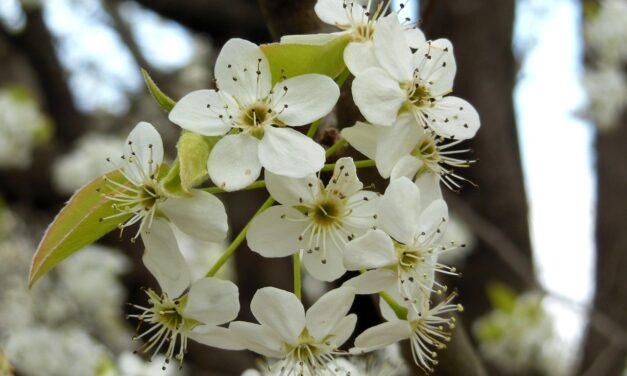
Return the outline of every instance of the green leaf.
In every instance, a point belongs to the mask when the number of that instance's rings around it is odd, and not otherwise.
[[[190,195],[183,190],[180,177],[180,169],[179,160],[178,158],[173,162],[172,166],[165,176],[161,181],[161,185],[168,194],[176,196],[186,196]]]
[[[131,215],[123,215],[113,218],[103,220],[102,219],[120,213],[112,207],[112,201],[103,196],[108,194],[125,192],[124,188],[113,188],[113,184],[107,184],[103,177],[99,177],[77,191],[49,226],[42,239],[32,260],[29,278],[29,288],[33,285],[38,279],[62,261],[85,246],[90,244],[97,240],[131,217]],[[127,180],[123,177],[120,171],[115,171],[105,175],[109,179],[122,185],[128,184]]]
[[[487,288],[488,296],[490,302],[494,308],[502,311],[508,313],[512,313],[516,304],[518,296],[516,292],[511,288],[504,284],[500,283],[490,283]]]
[[[315,73],[326,75],[332,78],[336,78],[344,71],[345,67],[343,56],[344,49],[350,40],[349,36],[341,36],[325,44],[315,45],[278,43],[266,44],[260,46],[269,61],[272,74],[273,84],[283,78],[288,78],[304,74]]]
[[[141,71],[147,86],[151,94],[156,101],[165,111],[170,112],[175,105],[177,103],[169,97],[164,93],[159,88],[149,74],[145,69],[141,68]]]
[[[180,181],[181,188],[186,193],[191,193],[191,189],[203,183],[208,179],[207,162],[211,151],[213,147],[221,137],[208,137],[196,133],[184,131],[179,139],[177,144]]]

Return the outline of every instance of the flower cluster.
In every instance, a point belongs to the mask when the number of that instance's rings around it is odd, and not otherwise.
[[[588,93],[589,111],[599,130],[608,131],[619,124],[619,117],[627,106],[627,79],[624,73],[624,67],[627,62],[627,27],[624,21],[627,16],[627,4],[620,0],[607,0],[599,3],[599,8],[587,16],[585,27],[585,36],[587,44],[590,64],[586,68],[584,79],[584,85]]]
[[[99,219],[102,224],[112,220],[123,229],[137,223],[139,228],[133,239],[141,237],[145,246],[143,261],[160,286],[159,290],[147,289],[148,304],[134,306],[137,312],[130,316],[144,324],[136,338],[144,352],[165,352],[166,363],[172,359],[182,362],[190,339],[206,345],[231,350],[247,349],[267,358],[267,374],[285,376],[347,374],[337,356],[370,352],[407,340],[410,344],[416,365],[430,372],[437,363],[437,350],[445,348],[455,323],[454,312],[463,310],[438,275],[457,275],[456,269],[442,263],[439,255],[465,245],[444,238],[450,216],[439,185],[458,191],[466,181],[455,169],[469,166],[475,161],[462,157],[469,149],[456,147],[476,134],[480,118],[471,103],[451,95],[456,68],[452,45],[447,39],[426,40],[422,32],[389,8],[389,3],[351,0],[318,0],[314,10],[321,20],[342,30],[336,33],[285,37],[275,48],[297,43],[301,52],[308,46],[341,45],[344,74],[296,73],[288,66],[278,66],[263,47],[241,39],[230,39],[221,49],[214,68],[216,88],[191,92],[170,107],[169,120],[183,129],[183,136],[200,139],[191,156],[206,155],[200,163],[187,163],[186,144],[179,140],[179,154],[172,167],[165,163],[162,141],[155,127],[142,121],[129,133],[121,156],[109,159],[119,170],[105,175],[101,194],[110,204],[113,213]],[[243,241],[262,257],[293,257],[294,292],[264,286],[256,292],[249,306],[257,323],[236,321],[240,307],[238,286],[215,275]],[[271,196],[205,275],[195,275],[181,253],[175,231],[203,241],[219,242],[225,240],[228,229],[226,208],[214,194],[265,187]],[[343,129],[341,139],[327,150],[314,139],[318,125],[335,107],[344,79],[350,72],[354,77],[350,90],[356,106],[366,121]],[[344,345],[353,335],[358,316],[350,311],[356,294],[380,294],[380,310],[385,322],[357,335],[353,348]],[[313,279],[332,283],[349,273],[344,284],[325,293],[307,309],[301,301],[301,266]],[[383,195],[359,180],[358,168],[375,167],[383,178],[391,180]],[[347,143],[370,159],[357,162],[348,156],[325,165],[326,160]],[[202,177],[185,186],[182,181],[190,175]],[[208,178],[214,186],[199,188]],[[309,125],[307,133],[299,131]]]

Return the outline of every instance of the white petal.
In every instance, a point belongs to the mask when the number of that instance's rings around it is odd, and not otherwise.
[[[417,124],[413,117],[408,114],[403,114],[392,126],[381,131],[376,151],[376,162],[377,168],[383,178],[389,178],[393,168],[402,157],[410,154],[419,141],[423,133],[421,126]]]
[[[375,55],[373,41],[367,41],[365,42],[352,42],[347,45],[344,50],[343,55],[345,63],[351,73],[355,76],[362,74],[366,69],[379,66],[379,64]]]
[[[442,193],[440,185],[440,175],[430,172],[426,172],[415,178],[415,184],[419,187],[421,196],[421,207],[426,207],[432,202],[438,199],[443,199]]]
[[[163,160],[163,145],[161,137],[155,128],[150,124],[146,122],[139,122],[129,134],[124,145],[124,152],[125,158],[122,164],[122,168],[127,177],[136,185],[140,185],[145,181],[150,179],[152,175],[156,174]]]
[[[377,142],[380,136],[379,135],[383,127],[379,127],[363,122],[357,122],[354,126],[345,128],[341,131],[342,137],[346,139],[352,147],[370,159],[375,159]]]
[[[418,70],[419,75],[423,82],[429,82],[429,91],[432,97],[437,97],[448,94],[452,91],[456,70],[456,64],[451,43],[445,39],[439,39],[435,41],[429,41],[420,46],[414,54],[414,66]]]
[[[233,333],[232,331],[226,328],[207,325],[201,325],[195,327],[192,331],[188,333],[189,338],[197,342],[208,346],[228,350],[242,350],[246,348]]]
[[[379,300],[379,308],[382,316],[385,320],[390,322],[399,321],[398,317],[394,311],[384,299],[380,297]]]
[[[315,278],[322,281],[332,282],[342,276],[346,271],[343,265],[342,252],[331,239],[326,239],[326,250],[321,243],[319,245],[321,250],[310,250],[305,252],[303,258],[303,263],[307,271]],[[305,235],[305,241],[307,241],[309,233]]]
[[[387,71],[389,75],[399,82],[406,82],[411,81],[413,73],[413,59],[411,50],[404,36],[404,29],[398,19],[398,15],[394,12],[384,17],[379,19],[375,26],[375,32],[373,37],[375,54],[380,66]]]
[[[272,79],[270,69],[266,58],[259,47],[253,43],[239,38],[229,39],[223,47],[217,59],[215,69],[215,75],[217,82],[219,88],[237,99],[240,104],[245,105],[252,103],[259,99],[265,98],[271,90],[271,83]]]
[[[292,178],[275,174],[265,170],[265,177],[266,187],[271,196],[277,201],[283,205],[294,206],[302,205],[304,203],[310,203],[314,201],[320,190],[320,182],[316,175],[312,174],[303,178]]]
[[[429,234],[436,232],[438,235],[433,238],[430,243],[433,244],[438,244],[446,230],[446,225],[448,221],[448,208],[444,200],[440,199],[437,199],[424,209],[418,220],[417,234],[424,233]]]
[[[242,346],[263,356],[270,357],[279,358],[283,356],[281,339],[269,328],[257,324],[238,321],[230,323],[229,328],[236,338],[236,342],[239,342]]]
[[[397,118],[398,113],[405,99],[405,93],[400,87],[398,82],[392,78],[381,68],[374,67],[366,70],[359,76],[354,79],[352,86],[353,99],[363,116],[370,122],[377,125],[387,126],[391,125]]]
[[[294,44],[317,45],[323,45],[328,43],[346,34],[346,32],[342,31],[343,32],[325,33],[311,34],[289,35],[282,36],[280,39],[280,44]]]
[[[415,177],[417,173],[424,165],[423,161],[411,155],[406,155],[399,160],[394,166],[390,174],[390,179],[394,180],[401,177],[405,177],[411,179]],[[439,176],[432,173],[426,173],[422,175],[435,175],[439,180]]]
[[[142,231],[142,239],[145,246],[145,250],[142,259],[143,263],[150,272],[157,280],[162,290],[171,298],[177,298],[189,287],[191,280],[189,267],[179,250],[173,231],[165,220],[155,219],[152,224],[149,230]]]
[[[410,28],[404,28],[404,36],[407,43],[412,49],[417,49],[424,44],[426,40],[424,34],[421,30],[416,27]]]
[[[418,188],[413,182],[406,178],[402,177],[391,182],[380,201],[380,207],[378,219],[379,227],[396,240],[404,244],[411,244],[418,225],[418,218],[420,211],[420,193]]]
[[[306,312],[306,325],[310,335],[319,342],[323,341],[328,335],[333,334],[333,330],[339,325],[341,321],[348,313],[353,303],[355,296],[355,288],[345,286],[329,291],[316,301]]]
[[[350,157],[344,157],[337,160],[332,177],[327,185],[326,190],[329,192],[339,193],[339,197],[348,197],[353,195],[360,191],[363,187],[363,185],[357,176],[356,168],[353,159]]]
[[[211,194],[203,191],[194,189],[191,197],[178,198],[174,197],[167,199],[164,203],[159,205],[159,209],[163,211],[170,221],[179,229],[189,235],[201,240],[216,242],[222,241],[226,238],[228,227],[226,210],[223,204],[218,198]]]
[[[300,240],[309,222],[302,220],[306,216],[292,207],[280,205],[271,207],[266,210],[254,218],[247,233],[247,243],[251,250],[265,257],[283,257],[291,255],[303,248],[306,239]]]
[[[318,0],[315,5],[314,9],[319,18],[325,23],[335,26],[338,25],[346,25],[350,24],[349,15],[358,16],[356,19],[361,19],[363,16],[363,9],[359,6],[353,6],[342,0]],[[350,9],[344,7],[344,3],[351,7]]]
[[[191,285],[186,306],[183,313],[185,317],[189,317],[208,325],[220,325],[233,320],[237,317],[240,308],[239,301],[239,295],[237,286],[229,281],[216,278],[204,278],[195,282]]]
[[[480,121],[478,113],[472,105],[459,97],[447,96],[433,103],[432,107],[423,108],[423,111],[429,115],[428,124],[437,134],[444,137],[458,139],[470,139],[475,135],[480,126]]]
[[[232,191],[244,188],[252,183],[259,177],[261,170],[261,164],[258,157],[258,152],[260,141],[254,137],[244,133],[224,136],[214,147],[211,152],[208,162],[208,173],[214,183],[221,188],[227,191]]]
[[[305,312],[302,304],[295,295],[289,292],[272,287],[266,287],[258,290],[251,301],[250,308],[256,319],[264,326],[269,328],[277,334],[286,342],[293,345],[298,343],[298,339],[305,327]]]
[[[300,178],[319,171],[323,167],[325,160],[325,151],[321,146],[306,136],[292,129],[286,128],[278,128],[266,126],[264,136],[260,143],[258,156],[261,163],[265,168],[273,173],[286,176]]]
[[[237,103],[226,93],[213,90],[198,90],[190,93],[181,98],[170,112],[168,116],[169,120],[187,130],[208,136],[218,136],[227,133],[231,128],[229,121],[229,115],[232,115],[238,111]]]
[[[271,106],[274,111],[279,114],[277,118],[284,123],[291,126],[300,126],[308,124],[329,114],[335,105],[339,97],[339,88],[333,79],[327,76],[319,74],[306,74],[284,80],[277,83],[273,90],[273,94]]]
[[[333,343],[336,347],[340,346],[348,340],[354,331],[357,321],[357,314],[351,314],[342,318],[338,325],[332,330],[333,337],[328,340]]]
[[[368,271],[345,282],[343,285],[353,287],[357,289],[357,294],[372,294],[387,290],[391,288],[395,288],[397,283],[397,275],[394,271],[387,269],[377,269]]]
[[[355,341],[355,350],[351,349],[352,353],[368,352],[374,350],[379,349],[411,337],[412,333],[410,325],[407,321],[399,320],[400,321],[386,322],[368,329],[358,336]]]
[[[379,193],[368,191],[360,191],[348,199],[348,205],[351,209],[351,214],[344,219],[344,227],[352,236],[350,237],[360,236],[366,232],[369,229],[373,228],[376,223],[376,215],[379,209],[380,197]]]
[[[373,269],[396,264],[396,259],[393,241],[386,233],[378,229],[376,230],[369,230],[366,234],[351,241],[346,246],[344,252],[344,264],[347,270]]]

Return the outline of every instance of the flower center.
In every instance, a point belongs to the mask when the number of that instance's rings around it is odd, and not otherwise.
[[[311,214],[315,224],[321,226],[329,226],[334,224],[342,217],[344,205],[341,200],[331,195],[327,195],[315,203]]]
[[[411,85],[406,88],[408,95],[408,101],[415,106],[421,107],[428,105],[431,101],[431,95],[429,90],[427,86],[416,81],[414,81]]]
[[[241,119],[242,124],[252,128],[259,128],[263,126],[267,121],[271,119],[270,115],[272,111],[271,109],[266,103],[256,102],[247,108],[242,112]]]
[[[411,247],[406,245],[397,244],[395,247],[397,254],[397,258],[401,267],[406,270],[416,270],[418,266],[426,261],[425,257],[420,250],[415,247]]]
[[[154,349],[153,356],[165,345],[167,346],[166,357],[167,364],[173,357],[181,363],[187,350],[187,334],[196,326],[200,324],[198,321],[184,317],[182,313],[187,299],[187,295],[177,299],[172,299],[166,294],[158,295],[152,289],[147,289],[146,292],[149,297],[148,307],[133,305],[132,306],[140,310],[141,313],[127,316],[140,320],[140,324],[146,324],[150,327],[142,333],[134,337],[133,340],[138,340],[144,338],[148,338],[145,343],[139,348],[146,352]],[[175,350],[180,337],[180,343],[178,347],[178,351]]]
[[[441,160],[438,147],[435,140],[432,136],[428,135],[423,135],[418,142],[410,154],[415,157],[422,160],[426,164],[432,166],[437,165]]]
[[[371,40],[374,32],[374,25],[371,21],[366,23],[361,23],[355,26],[354,27],[354,35],[353,37],[355,41],[361,42],[365,42]]]

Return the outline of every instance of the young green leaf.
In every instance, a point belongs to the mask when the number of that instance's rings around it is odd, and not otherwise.
[[[276,43],[261,45],[260,47],[268,59],[272,73],[273,83],[275,83],[283,77],[288,78],[304,74],[313,73],[326,75],[332,78],[336,78],[344,71],[345,67],[343,56],[344,49],[350,40],[348,36],[341,36],[325,44],[319,45],[290,44],[282,43]]]
[[[161,90],[156,84],[149,74],[145,69],[141,68],[142,75],[151,94],[156,101],[165,111],[170,112],[176,103],[176,102],[169,97],[164,93]]]
[[[38,279],[62,261],[85,246],[92,243],[114,229],[121,223],[129,219],[131,215],[122,215],[107,219],[105,218],[119,214],[112,206],[112,202],[104,196],[113,192],[123,193],[124,189],[107,183],[103,177],[99,177],[77,191],[49,226],[44,235],[33,257],[29,277],[29,286],[33,285]],[[121,185],[126,185],[127,181],[118,170],[105,175],[108,179]]]
[[[187,193],[191,193],[191,189],[207,180],[208,176],[207,163],[211,150],[220,137],[208,137],[192,132],[184,131],[179,139],[177,144],[178,154],[180,181],[182,190]]]

